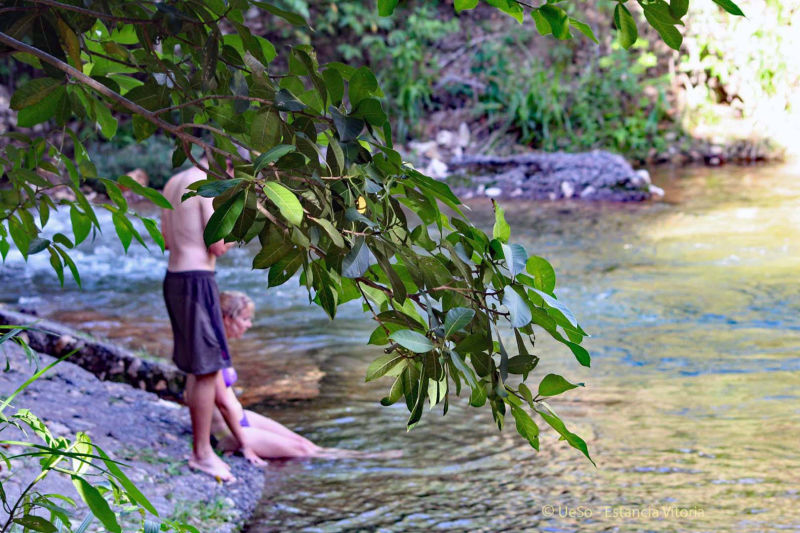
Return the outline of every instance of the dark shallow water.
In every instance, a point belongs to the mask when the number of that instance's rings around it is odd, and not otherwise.
[[[568,378],[588,385],[550,403],[589,444],[597,469],[549,432],[543,435],[541,453],[535,453],[508,427],[500,434],[488,413],[454,401],[446,418],[428,411],[419,427],[405,433],[405,407],[382,408],[376,401],[388,390],[389,382],[363,383],[364,370],[376,351],[363,345],[371,328],[358,306],[346,306],[334,323],[308,304],[305,292],[294,284],[266,293],[263,273],[249,271],[250,251],[236,249],[220,263],[219,285],[252,293],[258,306],[257,326],[235,347],[247,388],[258,387],[260,360],[279,357],[290,367],[295,353],[318,362],[327,373],[319,399],[265,412],[322,444],[368,451],[405,450],[402,458],[271,462],[265,496],[250,531],[434,530],[457,531],[800,531],[800,290],[796,279],[800,260],[800,169],[787,166],[688,170],[679,178],[663,173],[656,181],[667,190],[666,202],[632,205],[609,205],[504,203],[514,240],[552,261],[559,275],[559,297],[574,310],[593,337],[586,342],[594,357],[591,371],[578,366],[570,354],[540,336],[541,374],[557,369]],[[75,316],[130,343],[166,353],[170,345],[159,291],[165,260],[138,247],[125,257],[111,239],[81,250],[79,259],[85,290],[58,289],[45,257],[34,257],[27,267],[14,256],[0,270],[1,300],[39,307],[47,315]],[[490,225],[489,206],[474,202],[475,219]]]

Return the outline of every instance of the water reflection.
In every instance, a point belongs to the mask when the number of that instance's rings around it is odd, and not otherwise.
[[[559,297],[575,310],[592,338],[586,341],[594,356],[591,372],[577,365],[570,353],[539,335],[542,374],[557,367],[567,377],[588,385],[550,403],[589,444],[597,469],[547,431],[537,455],[508,428],[501,433],[492,428],[491,414],[454,400],[447,418],[429,412],[415,431],[404,433],[405,407],[381,408],[377,403],[390,383],[363,383],[364,369],[376,351],[363,345],[371,328],[357,304],[345,306],[332,324],[320,310],[308,306],[307,293],[295,284],[266,292],[264,275],[249,271],[251,251],[236,249],[220,264],[219,285],[252,293],[258,308],[256,328],[234,348],[253,402],[265,377],[311,361],[326,372],[319,399],[278,409],[255,403],[257,407],[322,444],[364,450],[404,449],[402,459],[271,462],[265,498],[249,531],[435,530],[450,531],[737,531],[800,530],[800,447],[800,394],[797,387],[800,367],[800,289],[797,282],[800,173],[794,168],[690,170],[681,179],[664,174],[656,182],[667,190],[667,202],[641,205],[506,204],[515,240],[551,260],[559,274]],[[143,342],[142,323],[156,351],[167,352],[166,316],[159,298],[164,259],[140,250],[127,259],[112,244],[82,248],[79,263],[89,290],[58,289],[46,261],[23,268],[14,257],[0,270],[1,300],[27,302],[48,313],[91,323],[130,342]],[[492,224],[489,207],[476,202],[472,213],[487,228]]]

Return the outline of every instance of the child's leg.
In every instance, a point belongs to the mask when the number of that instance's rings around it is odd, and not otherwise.
[[[311,444],[311,448],[304,443],[292,438],[288,438],[282,435],[278,435],[270,431],[251,427],[242,428],[252,449],[261,458],[299,458],[315,456],[317,447]],[[238,450],[238,442],[234,437],[228,436],[219,443],[219,447],[224,451],[231,452]]]
[[[210,429],[215,397],[215,384],[217,373],[202,375],[194,375],[191,385],[187,390],[185,400],[189,408],[192,426],[193,450],[188,464],[192,467],[219,478],[223,481],[235,481],[228,467],[214,452],[210,443]]]
[[[244,410],[251,427],[271,432],[277,435],[287,438],[294,439],[310,447],[318,447],[309,440],[293,431],[276,421],[260,414],[249,410]]]

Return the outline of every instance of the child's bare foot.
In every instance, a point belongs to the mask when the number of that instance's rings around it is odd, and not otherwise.
[[[237,480],[232,474],[229,466],[216,455],[212,453],[207,457],[202,459],[192,454],[188,462],[190,468],[203,472],[211,476],[224,483],[231,483]]]

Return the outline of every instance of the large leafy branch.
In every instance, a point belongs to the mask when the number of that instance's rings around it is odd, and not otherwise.
[[[188,158],[209,175],[186,194],[214,198],[215,211],[205,230],[205,239],[260,243],[252,267],[267,270],[269,286],[283,285],[298,272],[310,298],[332,318],[341,304],[357,299],[377,323],[369,342],[386,348],[368,369],[367,380],[389,375],[394,379],[384,405],[404,399],[410,412],[409,429],[420,421],[425,403],[447,410],[450,396],[468,389],[471,406],[489,405],[499,428],[510,410],[518,431],[538,450],[537,416],[588,457],[587,444],[567,428],[544,400],[577,386],[557,374],[544,375],[534,393],[525,383],[540,361],[534,350],[534,326],[566,346],[584,367],[591,361],[581,342],[586,334],[572,314],[555,295],[555,274],[548,262],[510,241],[511,232],[498,205],[492,236],[472,225],[447,185],[427,177],[406,164],[392,145],[391,125],[381,103],[382,92],[372,71],[334,62],[319,66],[311,46],[295,46],[279,58],[273,45],[246,27],[244,13],[252,7],[286,23],[309,29],[302,17],[261,1],[184,0],[155,3],[140,1],[85,2],[44,0],[16,0],[0,10],[0,41],[13,58],[43,73],[16,90],[10,103],[22,128],[49,121],[61,129],[61,141],[15,132],[0,161],[11,187],[0,191],[0,253],[5,259],[11,240],[24,256],[47,251],[61,282],[67,266],[80,284],[80,275],[68,252],[101,227],[95,211],[80,188],[86,178],[101,178],[111,201],[99,206],[111,212],[115,230],[126,251],[133,239],[146,244],[132,219],[139,218],[154,242],[164,248],[156,222],[131,212],[119,186],[126,186],[165,208],[170,205],[159,193],[125,177],[98,176],[74,125],[91,124],[108,140],[116,134],[119,117],[129,117],[139,142],[160,130],[176,140],[172,162],[177,168]],[[532,9],[538,32],[569,37],[569,25],[589,35],[592,29],[568,17],[553,3]],[[69,208],[73,235],[41,236],[52,209]],[[523,2],[493,0],[486,2],[519,19]],[[69,187],[76,199],[55,201],[47,194],[55,187]],[[511,326],[514,344],[505,346],[500,330]],[[626,42],[631,37],[623,16],[616,21]],[[476,7],[477,1],[455,1],[456,11]],[[390,14],[398,2],[380,2],[381,14]],[[676,16],[683,8],[675,2],[666,7]],[[233,176],[226,174],[226,159],[234,161]],[[206,158],[194,156],[192,147],[200,147]],[[664,9],[659,0],[644,9]]]

